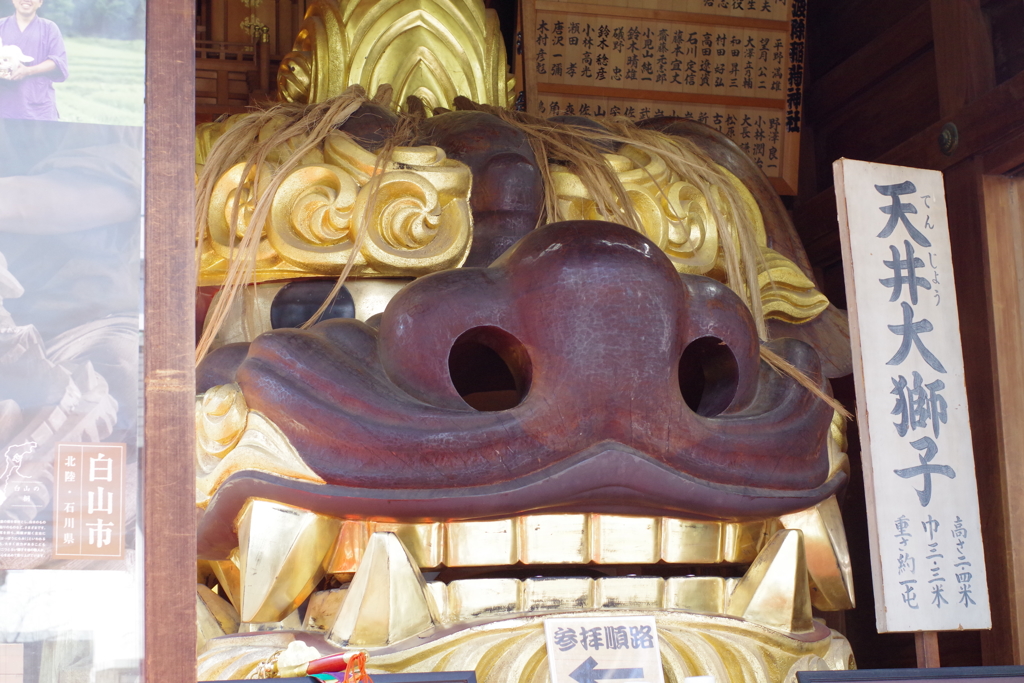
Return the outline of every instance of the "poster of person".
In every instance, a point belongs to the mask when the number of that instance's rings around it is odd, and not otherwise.
[[[138,128],[0,118],[0,312],[0,569],[79,566],[104,559],[103,567],[123,566],[125,552],[110,553],[111,548],[132,548],[124,543],[135,508],[133,494],[137,477],[142,129]],[[88,524],[119,522],[106,543],[108,526],[87,528]],[[102,520],[94,516],[99,509],[106,513]]]
[[[141,253],[143,192],[144,0],[0,0],[0,670],[13,673],[3,683],[58,683],[65,680],[138,680],[142,649],[142,587],[138,533],[140,450]]]
[[[0,118],[78,122],[137,126],[142,124],[144,93],[144,52],[145,2],[141,0],[0,0]]]
[[[116,669],[131,678],[138,665],[142,612],[136,535],[139,467],[140,272],[142,128],[20,119],[0,119],[0,424],[0,643],[8,645],[0,655],[21,660],[21,683],[57,682],[61,671],[79,666],[85,672]]]

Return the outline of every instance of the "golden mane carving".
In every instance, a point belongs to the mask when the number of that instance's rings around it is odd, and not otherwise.
[[[422,0],[414,4],[397,0],[315,0],[308,9],[291,53],[285,56],[278,74],[279,96],[284,101],[303,104],[323,102],[342,93],[350,85],[357,84],[374,93],[384,83],[394,86],[392,105],[404,104],[409,96],[416,96],[430,109],[437,107],[452,108],[455,97],[461,95],[480,103],[508,108],[514,100],[515,78],[510,76],[496,13],[471,0]]]

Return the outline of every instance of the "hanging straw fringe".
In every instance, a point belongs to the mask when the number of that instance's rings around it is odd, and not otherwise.
[[[457,108],[485,111],[514,125],[525,133],[532,147],[545,188],[544,204],[537,226],[565,219],[558,210],[558,199],[551,181],[550,160],[558,160],[578,176],[597,206],[597,211],[607,219],[641,232],[641,221],[617,175],[607,163],[603,152],[595,143],[628,144],[661,158],[673,173],[697,187],[708,199],[708,205],[719,228],[728,286],[743,300],[752,314],[760,339],[768,340],[768,331],[762,310],[758,272],[764,262],[751,219],[737,190],[730,179],[711,158],[690,141],[637,127],[631,120],[613,117],[602,122],[608,131],[555,122],[520,112],[506,111],[490,105],[480,105],[460,97],[455,99]],[[663,194],[666,188],[658,187]]]
[[[399,147],[409,145],[415,137],[420,119],[414,115],[401,114],[392,135],[378,153],[372,176],[367,186],[369,192],[363,213],[356,219],[354,245],[344,268],[328,296],[315,313],[299,329],[307,329],[316,323],[332,304],[354,267],[356,254],[360,252],[377,203],[384,170],[391,161],[395,150]],[[391,86],[383,86],[378,92],[377,98],[381,98],[380,91],[387,87],[389,102]]]
[[[542,209],[537,226],[562,220],[552,178],[552,160],[565,165],[580,178],[602,216],[642,233],[642,223],[616,173],[608,164],[596,143],[628,144],[661,158],[675,175],[694,185],[706,196],[720,235],[728,285],[750,309],[760,340],[767,341],[768,332],[762,308],[758,273],[764,262],[745,203],[729,177],[701,149],[687,140],[640,128],[627,119],[615,118],[603,122],[608,131],[553,122],[521,112],[509,111],[459,97],[455,99],[456,109],[481,111],[492,114],[522,130],[530,143],[545,188]],[[300,164],[302,159],[369,99],[361,86],[352,86],[337,98],[312,106],[284,104],[244,117],[214,143],[198,182],[196,212],[197,268],[208,230],[208,209],[216,181],[240,159],[247,160],[241,178],[252,176],[252,195],[256,202],[247,229],[237,247],[234,243],[242,201],[240,196],[235,200],[229,225],[232,257],[219,300],[211,311],[195,354],[197,363],[205,356],[241,289],[252,279],[260,237],[274,196],[284,179]],[[382,177],[397,147],[413,144],[418,126],[426,116],[426,108],[418,98],[409,97],[406,113],[400,113],[393,134],[378,153],[364,210],[354,221],[354,247],[329,296],[301,329],[307,329],[317,322],[330,306],[353,269],[376,205]],[[847,418],[852,415],[802,372],[763,345],[760,357],[778,372],[788,376]],[[303,141],[272,174],[266,188],[260,186],[260,171],[267,167],[267,155],[293,138]],[[380,87],[371,101],[386,106],[394,96],[390,84]],[[276,120],[279,124],[275,132],[262,142],[259,133]]]
[[[330,132],[343,123],[368,100],[361,86],[352,86],[337,98],[308,107],[285,104],[250,115],[217,140],[210,153],[199,180],[196,211],[197,265],[208,228],[207,213],[214,186],[219,178],[241,158],[247,159],[242,174],[243,182],[252,174],[252,194],[256,202],[246,230],[239,244],[234,244],[242,201],[241,191],[236,197],[229,224],[231,259],[219,299],[210,314],[196,350],[196,363],[205,356],[227,317],[231,305],[243,287],[252,280],[263,225],[268,217],[274,195],[288,174],[296,168],[307,154],[321,144]],[[267,158],[271,152],[292,139],[301,140],[295,150],[273,173],[265,189],[260,182],[260,172],[267,167]],[[281,123],[266,140],[259,141],[259,132],[276,120]],[[351,256],[345,274],[351,270]]]
[[[760,345],[760,356],[762,360],[778,373],[790,377],[811,393],[831,407],[849,421],[853,416],[839,401],[825,393],[822,389],[805,374],[782,357],[769,349],[766,345]]]

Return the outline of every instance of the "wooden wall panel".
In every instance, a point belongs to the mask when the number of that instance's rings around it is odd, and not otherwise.
[[[145,436],[143,458],[143,488],[145,568],[145,641],[144,680],[163,683],[194,683],[196,679],[195,572],[193,562],[182,562],[195,557],[194,458],[194,255],[194,54],[195,0],[162,0],[148,3],[147,50],[145,251]]]
[[[985,501],[983,520],[994,624],[992,632],[942,633],[938,640],[943,665],[1020,663],[1024,657],[1024,596],[1018,598],[1016,588],[1024,585],[1024,543],[1014,540],[1015,531],[1024,527],[1024,464],[1019,455],[1024,446],[1024,401],[1019,390],[1024,376],[1024,222],[1021,181],[985,175],[1024,169],[1024,60],[1005,39],[1019,40],[1019,33],[996,21],[1024,26],[1024,3],[1020,0],[929,0],[925,2],[860,0],[844,3],[810,0],[809,80],[806,93],[803,169],[817,169],[813,178],[802,178],[793,216],[824,292],[841,305],[843,300],[836,283],[841,272],[830,164],[841,156],[944,171],[965,348],[966,374],[980,493]],[[914,666],[916,660],[904,639],[871,633],[870,606],[863,603],[845,619],[860,666]],[[953,151],[940,150],[939,134],[948,123],[956,126],[960,141]],[[852,549],[857,543],[859,507],[848,506]],[[861,597],[870,586],[857,585]]]
[[[993,376],[994,361],[990,344],[991,313],[985,247],[985,223],[982,196],[982,165],[979,157],[972,157],[944,171],[946,198],[962,339],[964,346],[964,366],[979,494],[982,501],[982,527],[994,629],[982,635],[987,650],[1002,652],[994,661],[986,656],[984,663],[1012,663],[1001,658],[1008,654],[1008,620],[1006,595],[1010,595],[1006,581],[1005,544],[1007,539],[1001,524],[1003,519],[1002,476],[994,415],[997,386]]]
[[[808,67],[811,78],[815,80],[828,72],[874,41],[886,31],[924,4],[927,0],[846,0],[839,2],[832,0],[810,0],[808,10],[809,60]]]
[[[1024,177],[985,176],[983,181],[985,233],[983,246],[987,263],[987,279],[990,284],[991,326],[991,347],[987,350],[991,360],[994,385],[991,440],[996,441],[992,451],[999,456],[979,463],[979,474],[992,484],[987,492],[993,501],[985,529],[987,539],[1000,539],[989,547],[990,583],[1005,595],[1016,596],[1020,587],[1024,587],[1024,538],[1013,532],[1016,521],[1024,520],[1024,461],[1018,455],[1024,451],[1024,433],[1019,426],[1024,411],[1024,343],[1024,196]],[[992,601],[994,623],[1006,624],[1005,628],[995,630],[984,639],[986,662],[1020,663],[1023,607],[1018,599]]]
[[[935,87],[936,74],[934,56],[926,51],[912,59],[900,69],[890,74],[839,108],[824,121],[814,123],[817,157],[815,168],[820,187],[829,187],[831,183],[831,160],[843,157],[866,160],[874,159],[917,133],[939,118],[937,91]]]
[[[989,27],[980,7],[980,0],[930,0],[936,68],[941,77],[939,83],[940,116],[949,116],[980,97],[995,85],[995,73]]]
[[[929,4],[921,4],[900,20],[894,22],[873,41],[815,80],[813,89],[808,91],[804,106],[805,116],[816,121],[822,121],[853,98],[900,68],[913,58],[930,49],[932,38],[930,8]]]
[[[998,84],[1024,70],[1024,42],[1021,38],[1024,34],[1024,0],[988,0],[982,9],[992,30],[992,48],[995,67],[995,79]]]

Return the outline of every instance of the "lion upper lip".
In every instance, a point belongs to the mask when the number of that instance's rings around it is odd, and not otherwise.
[[[809,507],[832,495],[847,479],[842,470],[817,487],[799,491],[792,491],[710,484],[671,469],[645,455],[620,444],[602,443],[528,477],[486,486],[439,489],[367,489],[300,482],[250,470],[232,475],[218,490],[200,520],[199,553],[202,557],[223,559],[238,543],[234,525],[238,513],[251,498],[270,500],[307,509],[321,515],[340,518],[435,519],[485,519],[520,514],[524,512],[601,512],[615,514],[680,516],[695,519],[750,519],[772,517]]]
[[[359,489],[439,489],[486,486],[528,477],[606,440],[621,443],[695,479],[717,484],[800,492],[822,486],[829,469],[823,445],[833,410],[790,379],[761,371],[756,332],[746,307],[725,286],[710,279],[678,275],[666,258],[641,235],[613,224],[580,222],[553,225],[533,232],[490,268],[440,272],[412,283],[390,302],[377,331],[356,321],[328,321],[307,331],[278,330],[254,340],[236,375],[250,408],[267,416],[285,434],[306,464],[329,484]],[[449,360],[454,344],[474,330],[490,330],[502,352],[522,362],[526,399],[510,410],[483,413],[470,408],[455,390]],[[708,338],[721,341],[734,357],[736,379],[724,413],[704,417],[687,406],[676,379],[681,356],[689,343]],[[817,356],[811,348],[791,340],[779,340],[772,348],[810,376],[821,382]]]

